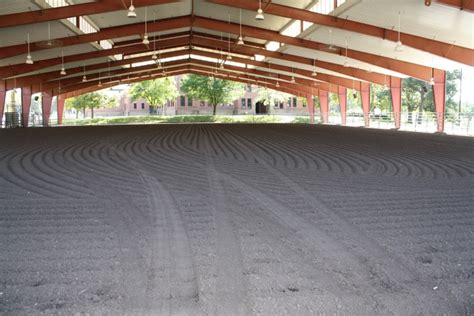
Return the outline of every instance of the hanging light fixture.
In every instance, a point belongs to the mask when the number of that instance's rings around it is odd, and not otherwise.
[[[316,65],[314,64],[316,64],[316,60],[314,58],[313,63],[313,70],[311,76],[316,77],[317,75],[316,69]]]
[[[435,85],[434,72],[434,68],[431,68],[431,77],[429,83],[432,87],[433,86]]]
[[[102,87],[101,78],[101,72],[99,72],[99,78],[98,87]]]
[[[228,54],[226,58],[228,59],[226,60],[232,60],[230,45],[230,33],[228,33]],[[230,26],[230,14],[228,14],[228,23]]]
[[[240,13],[240,18],[239,27],[240,31],[237,44],[240,45],[244,45],[244,43],[242,33],[242,10],[240,9],[239,15]]]
[[[348,42],[346,37],[345,55],[344,67],[349,67],[350,65],[348,59]]]
[[[401,34],[400,36],[401,29],[401,14],[399,10],[398,15],[398,39],[396,43],[395,50],[395,51],[399,52],[403,51],[403,45],[401,41]]]
[[[257,14],[255,18],[257,20],[264,20],[263,9],[262,11],[261,4],[261,0],[259,0],[259,9],[257,10]]]
[[[66,75],[66,73],[64,65],[64,55],[63,50],[61,54],[62,62],[62,66],[60,71],[60,75]]]
[[[276,86],[277,88],[280,87],[279,81],[277,81]]]
[[[133,4],[133,0],[131,0],[131,4],[128,10],[127,17],[130,18],[136,18],[137,16],[136,11],[135,13],[135,8]]]
[[[85,65],[83,65],[83,75],[82,82],[87,82],[87,78],[85,72]]]
[[[153,44],[153,49],[152,60],[156,60],[155,61],[159,58],[158,57],[156,53],[156,33],[154,33]],[[154,22],[156,22],[156,14],[154,11]]]
[[[144,34],[142,43],[145,45],[148,45],[150,43],[148,38],[147,27],[147,7],[145,7],[145,32]]]
[[[294,75],[294,68],[292,68],[292,72],[291,81],[290,79],[291,83],[295,83],[296,81]]]
[[[28,52],[25,63],[30,65],[34,63],[32,59],[32,57],[30,53],[30,36],[28,32],[27,35],[27,48]]]

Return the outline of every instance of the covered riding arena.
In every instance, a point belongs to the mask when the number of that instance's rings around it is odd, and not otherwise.
[[[474,1],[364,0],[331,1],[175,0],[9,0],[0,2],[0,117],[18,120],[18,128],[0,128],[0,315],[472,315],[474,308],[474,138],[445,134],[446,72],[457,67],[474,67],[473,17]],[[66,127],[61,125],[65,99],[116,85],[181,74],[198,74],[262,85],[306,99],[310,124],[175,124]],[[404,79],[411,77],[425,82],[433,94],[437,134],[399,131]],[[371,83],[388,87],[394,121],[392,130],[370,128]],[[360,95],[366,127],[344,127],[348,89]],[[340,126],[326,125],[330,95],[337,95],[342,119]],[[41,103],[43,127],[29,128],[29,108],[38,95]],[[20,111],[11,107],[10,96],[15,89]],[[53,111],[58,126],[49,127]],[[323,124],[312,124],[315,116],[320,116]],[[161,63],[149,63],[155,53]]]

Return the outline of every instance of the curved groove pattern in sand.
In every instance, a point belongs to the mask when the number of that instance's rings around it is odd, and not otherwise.
[[[472,139],[321,126],[286,125],[195,125],[96,127],[0,131],[0,314],[222,314],[467,314],[472,313],[472,278],[474,215],[474,145]]]

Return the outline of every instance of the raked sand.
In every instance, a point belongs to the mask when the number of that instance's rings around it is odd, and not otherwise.
[[[0,130],[0,314],[131,315],[314,315],[388,315],[468,315],[474,312],[474,139],[355,128],[301,125],[230,125],[163,125]]]

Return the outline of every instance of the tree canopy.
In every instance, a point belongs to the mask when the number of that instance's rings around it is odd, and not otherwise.
[[[67,99],[66,102],[66,108],[70,109],[73,108],[78,112],[82,110],[85,118],[86,113],[86,109],[91,109],[91,118],[94,118],[94,109],[96,108],[113,106],[116,102],[116,99],[113,97],[108,97],[104,94],[99,92],[92,92],[75,97]]]
[[[258,94],[258,98],[262,101],[264,105],[269,106],[269,110],[270,109],[272,108],[270,107],[276,103],[287,102],[288,98],[292,96],[291,95],[283,92],[267,88],[263,88],[265,89],[259,89]]]
[[[174,99],[178,96],[178,92],[174,80],[170,77],[162,78],[144,81],[137,83],[132,84],[130,89],[128,93],[133,101],[140,99],[145,99],[150,106],[163,106],[166,102]]]
[[[218,104],[224,104],[229,103],[241,97],[244,93],[244,86],[243,84],[227,80],[219,79],[214,77],[210,77],[191,74],[183,78],[181,84],[181,89],[188,97],[209,102],[213,107],[213,115],[216,115],[216,108]]]

